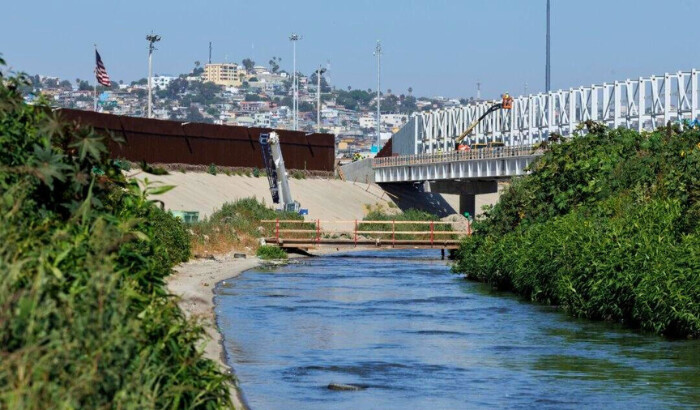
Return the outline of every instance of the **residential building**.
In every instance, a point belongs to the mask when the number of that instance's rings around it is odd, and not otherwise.
[[[401,127],[408,122],[408,114],[381,114],[381,122],[382,126],[389,127],[387,128]]]
[[[167,88],[171,81],[172,81],[178,77],[169,76],[157,75],[153,77],[152,78],[152,83],[154,88],[164,89]]]
[[[239,67],[238,64],[232,63],[218,63],[216,64],[206,64],[202,76],[202,80],[212,82],[218,85],[229,87],[240,87],[247,77],[245,69]]]

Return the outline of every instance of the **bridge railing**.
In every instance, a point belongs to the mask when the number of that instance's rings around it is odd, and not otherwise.
[[[487,147],[465,151],[456,151],[397,156],[390,157],[374,158],[372,164],[373,168],[403,166],[433,164],[439,163],[463,161],[473,160],[494,159],[510,157],[539,155],[542,151],[537,148],[537,146],[522,146]]]
[[[313,221],[283,220],[276,219],[260,221],[272,235],[265,238],[266,243],[284,247],[304,247],[322,245],[366,246],[414,247],[431,248],[457,248],[462,237],[471,235],[471,227],[469,221],[461,222],[374,220],[327,221],[317,220]],[[465,230],[454,229],[456,225],[464,224]],[[289,228],[295,224],[299,224],[300,228]],[[309,229],[312,224],[314,229]]]

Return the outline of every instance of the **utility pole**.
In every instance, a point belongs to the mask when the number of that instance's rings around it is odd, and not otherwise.
[[[152,119],[152,55],[154,50],[156,49],[154,45],[156,42],[160,41],[161,37],[159,35],[155,35],[152,33],[146,36],[146,38],[149,43],[148,73],[148,94],[147,113],[147,117]]]
[[[326,72],[326,69],[321,67],[319,64],[319,68],[316,72],[317,76],[317,132],[321,133],[321,78],[322,74]]]
[[[208,63],[211,64],[212,60],[212,43],[210,40],[209,45],[209,54]]]
[[[293,79],[292,83],[293,89],[293,105],[292,109],[293,113],[293,130],[297,131],[298,127],[298,93],[296,69],[296,45],[297,41],[301,40],[302,36],[292,33],[289,38],[293,45]]]
[[[477,92],[476,99],[479,100],[481,99],[481,82],[477,81],[476,86],[477,84]]]
[[[547,0],[546,15],[547,22],[546,23],[546,82],[545,86],[546,92],[550,92],[551,88],[551,76],[550,53],[550,27],[551,23],[550,18],[550,0]]]
[[[380,80],[381,68],[381,59],[382,49],[381,44],[378,39],[377,41],[374,54],[377,58],[377,118],[376,122],[377,136],[377,140],[376,145],[378,151],[381,141],[381,121],[380,100],[380,96],[381,84]]]

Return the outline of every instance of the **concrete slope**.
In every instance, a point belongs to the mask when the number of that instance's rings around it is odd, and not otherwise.
[[[173,172],[169,175],[159,176],[130,171],[130,175],[168,185],[175,185],[176,188],[164,194],[152,197],[163,201],[167,209],[200,212],[200,219],[220,208],[224,203],[250,197],[254,197],[272,206],[268,183],[265,177],[228,176],[223,174],[213,175],[206,173],[186,172],[188,173]],[[318,179],[290,180],[290,187],[294,199],[300,202],[302,207],[310,210],[307,219],[336,220],[347,220],[362,219],[366,212],[366,205],[382,204],[386,209],[390,197],[377,186],[364,183],[345,182],[340,180]]]

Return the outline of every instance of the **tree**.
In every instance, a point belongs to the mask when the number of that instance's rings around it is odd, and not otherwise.
[[[411,95],[413,91],[413,88],[409,86],[408,88],[408,92],[410,96]]]
[[[200,68],[201,62],[198,60],[194,62],[194,66],[195,66],[192,72],[192,75],[197,76],[197,75],[201,75],[204,71],[204,70],[201,66]]]
[[[255,62],[249,58],[246,58],[242,60],[242,63],[245,69],[249,72],[251,72],[253,69],[255,65]]]
[[[315,110],[315,105],[308,102],[304,101],[303,102],[299,102],[298,108],[300,112],[310,112]]]
[[[330,92],[330,88],[324,75],[321,75],[321,92],[325,93]],[[318,77],[316,72],[313,72],[309,79],[309,83],[315,86],[318,84]]]
[[[387,94],[392,94],[392,90],[391,89],[387,89]]]
[[[352,90],[352,87],[351,86],[347,86],[347,90],[350,91]]]
[[[204,118],[198,108],[193,105],[190,105],[187,111],[186,117],[185,119],[186,121],[195,122],[203,122]]]
[[[84,91],[89,90],[92,88],[88,82],[83,80],[80,80],[78,84],[78,90],[80,91]]]
[[[72,88],[71,82],[67,80],[62,80],[59,84],[60,89],[69,90]]]
[[[246,94],[244,98],[245,101],[263,101],[263,98],[256,94]]]
[[[272,73],[277,73],[278,69],[279,70],[282,59],[278,57],[274,57],[274,55],[269,62],[270,68]]]

